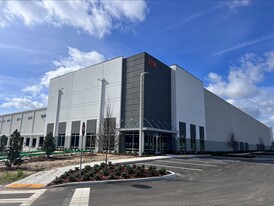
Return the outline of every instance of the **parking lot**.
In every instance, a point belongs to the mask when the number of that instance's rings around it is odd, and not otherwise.
[[[72,205],[80,199],[84,202],[83,205],[100,206],[104,206],[108,205],[115,206],[141,205],[174,206],[217,206],[246,205],[263,206],[274,205],[274,198],[273,194],[274,184],[274,164],[270,161],[267,163],[237,161],[226,159],[215,159],[211,157],[203,157],[186,158],[178,156],[170,159],[141,162],[136,163],[148,166],[153,165],[159,168],[163,167],[176,173],[179,177],[169,180],[132,182],[116,183],[97,185],[85,188],[78,187],[60,188],[53,188],[42,191],[37,196],[37,191],[28,191],[32,195],[25,196],[19,195],[22,200],[33,197],[32,206],[61,205]],[[12,195],[8,196],[3,193],[2,198],[16,198],[16,190]],[[12,205],[20,205],[19,198],[17,203],[15,200]],[[80,194],[84,194],[84,198],[76,198]],[[0,197],[0,205],[10,205],[2,203]]]
[[[196,205],[206,206],[229,205],[250,205],[259,206],[274,205],[273,188],[274,190],[274,165],[270,164],[245,162],[237,161],[208,158],[193,158],[189,159],[179,158],[174,158],[167,160],[159,160],[144,163],[148,166],[153,165],[160,167],[164,167],[175,172],[179,177],[172,180],[136,183],[112,184],[96,186],[96,188],[91,188],[92,205],[175,205],[179,206]]]

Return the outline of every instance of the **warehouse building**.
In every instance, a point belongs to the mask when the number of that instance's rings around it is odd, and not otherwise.
[[[226,144],[228,135],[232,133],[237,137],[237,145],[236,150],[243,151],[262,149],[270,149],[272,141],[272,129],[253,118],[204,88],[203,82],[192,75],[177,65],[168,66],[145,52],[128,58],[119,57],[51,79],[50,85],[47,108],[0,116],[0,135],[10,135],[15,129],[19,130],[24,138],[24,147],[29,148],[41,146],[45,135],[52,132],[56,138],[57,145],[61,148],[80,148],[82,140],[84,149],[100,150],[96,140],[100,125],[109,117],[119,132],[113,132],[113,149],[121,151],[135,151],[141,153],[162,153],[192,151],[225,151],[232,150]],[[81,126],[84,122],[86,126],[86,132],[83,138],[81,134]]]

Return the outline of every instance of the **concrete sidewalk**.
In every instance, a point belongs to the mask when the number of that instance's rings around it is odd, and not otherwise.
[[[65,172],[71,169],[75,169],[75,167],[79,167],[80,166],[78,163],[77,165],[73,165],[64,167],[57,168],[45,171],[41,171],[27,177],[23,179],[17,181],[5,186],[7,188],[43,188],[48,184],[53,181],[56,177],[60,176]],[[173,156],[160,156],[144,157],[140,157],[125,159],[110,160],[113,164],[120,163],[132,163],[142,161],[147,161],[163,159],[168,159],[172,157]],[[83,168],[87,165],[94,166],[92,165],[99,164],[105,161],[99,161],[97,162],[87,163],[83,164]]]

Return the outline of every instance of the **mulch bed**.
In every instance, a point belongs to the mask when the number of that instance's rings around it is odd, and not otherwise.
[[[146,168],[144,165],[140,166],[126,164],[126,165],[121,164],[117,164],[113,165],[110,161],[108,164],[102,163],[99,165],[94,165],[94,167],[88,166],[84,167],[81,173],[79,168],[77,167],[73,170],[69,170],[59,177],[55,177],[57,178],[47,186],[49,186],[73,182],[92,181],[110,180],[119,179],[127,179],[140,178],[160,176],[166,175],[170,173],[163,168],[159,169],[153,166]]]

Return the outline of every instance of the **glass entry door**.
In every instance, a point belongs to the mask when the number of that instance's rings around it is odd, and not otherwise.
[[[167,151],[167,145],[168,135],[163,133],[158,133],[146,132],[145,135],[145,152],[148,153],[159,154],[166,153]]]

